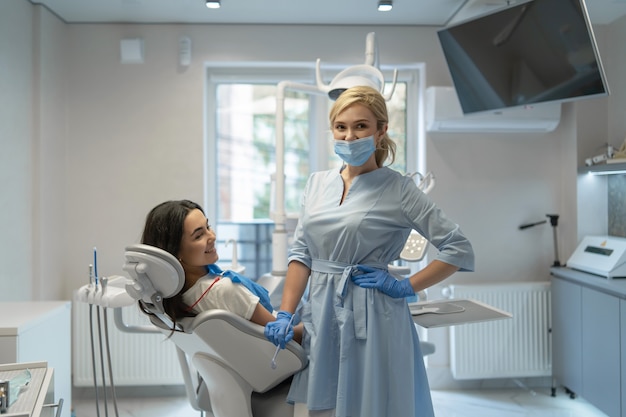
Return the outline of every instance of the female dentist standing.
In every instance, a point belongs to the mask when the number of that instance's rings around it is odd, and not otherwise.
[[[288,259],[289,263],[281,305],[276,320],[265,325],[265,336],[281,348],[294,336],[290,321],[310,279],[309,298],[300,312],[304,328],[303,345],[309,356],[309,366],[294,376],[288,398],[295,406],[295,416],[340,417],[430,417],[434,415],[426,373],[417,335],[405,298],[443,280],[458,270],[474,270],[474,255],[471,245],[460,229],[418,188],[412,179],[384,166],[384,161],[395,158],[395,143],[387,136],[388,118],[384,97],[371,87],[353,87],[342,93],[333,105],[329,116],[337,155],[346,163],[340,168],[312,174],[307,183],[302,200],[301,214]],[[387,265],[397,259],[412,229],[417,230],[438,249],[438,256],[427,266],[407,279],[398,280],[387,271]]]

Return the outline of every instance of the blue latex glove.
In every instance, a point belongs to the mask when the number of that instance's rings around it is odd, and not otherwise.
[[[372,268],[367,266],[359,265],[355,268],[364,273],[351,276],[351,278],[354,283],[363,288],[372,288],[380,291],[393,298],[402,298],[415,295],[409,279],[398,280],[386,270]]]
[[[294,331],[292,323],[292,314],[286,311],[281,310],[277,314],[276,320],[266,324],[264,332],[266,338],[275,345],[281,347],[279,348],[284,349],[287,343],[293,339],[294,335]]]

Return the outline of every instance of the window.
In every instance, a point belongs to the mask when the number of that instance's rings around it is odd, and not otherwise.
[[[217,215],[218,221],[239,222],[260,219],[270,219],[273,206],[273,180],[276,160],[275,141],[276,86],[267,84],[231,83],[217,85],[217,141],[218,198]],[[284,126],[285,146],[286,208],[287,212],[298,211],[298,192],[303,189],[310,170],[309,155],[309,139],[311,135],[309,127],[309,97],[304,93],[287,91],[285,101],[285,121]]]
[[[206,150],[206,191],[205,208],[210,221],[217,226],[218,240],[238,239],[239,245],[240,263],[246,266],[248,276],[257,276],[270,270],[272,216],[274,209],[274,190],[276,119],[276,99],[277,85],[280,81],[289,80],[299,83],[314,84],[315,76],[313,67],[289,68],[260,66],[255,68],[220,67],[208,68]],[[328,113],[332,102],[325,96],[286,89],[284,102],[285,118],[284,127],[285,149],[285,212],[294,216],[298,213],[301,194],[310,172],[340,166],[341,160],[334,155],[328,119]],[[390,122],[388,132],[397,145],[396,159],[392,167],[400,172],[415,171],[419,165],[416,158],[407,158],[407,155],[416,155],[416,143],[406,138],[418,136],[416,107],[419,72],[417,67],[402,71],[392,99],[388,103]],[[229,262],[228,249],[217,247],[222,261]]]

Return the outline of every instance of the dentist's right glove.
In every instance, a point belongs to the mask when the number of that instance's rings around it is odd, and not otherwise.
[[[293,339],[294,335],[294,330],[292,324],[292,314],[286,311],[278,311],[278,313],[275,321],[266,324],[264,332],[265,337],[276,346],[280,346],[281,349],[284,349],[287,343]]]
[[[402,298],[415,295],[415,293],[408,278],[401,280],[397,279],[387,271],[382,269],[377,269],[363,265],[357,265],[357,269],[364,273],[356,275],[353,275],[351,279],[357,285],[363,288],[372,288],[380,291],[393,298]]]

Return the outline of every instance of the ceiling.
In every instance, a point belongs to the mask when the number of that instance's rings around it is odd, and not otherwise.
[[[67,23],[175,23],[254,24],[328,24],[351,25],[414,25],[443,26],[514,4],[520,0],[394,0],[393,10],[386,12],[376,11],[377,0],[221,0],[223,6],[219,9],[206,9],[203,0],[25,0],[35,4],[42,4]],[[608,24],[626,14],[626,0],[586,0],[589,17],[594,24]]]

